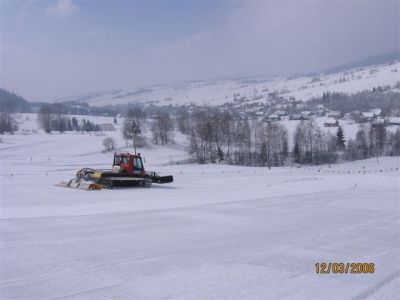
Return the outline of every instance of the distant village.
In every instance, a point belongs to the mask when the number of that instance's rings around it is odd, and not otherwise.
[[[289,120],[309,120],[316,117],[325,117],[324,127],[339,127],[341,122],[350,121],[361,124],[364,123],[369,123],[373,125],[379,124],[400,126],[400,117],[390,116],[384,116],[381,108],[376,108],[366,111],[356,110],[343,114],[339,111],[330,110],[322,104],[318,104],[311,107],[309,102],[304,102],[294,97],[288,97],[278,96],[274,93],[270,93],[268,101],[264,102],[259,99],[248,100],[245,96],[241,97],[235,93],[233,103],[226,103],[220,108],[233,110],[238,113],[241,117],[252,119],[264,120],[270,122]]]

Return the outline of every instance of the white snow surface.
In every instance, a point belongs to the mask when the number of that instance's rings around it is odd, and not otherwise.
[[[67,98],[59,100],[81,100],[95,106],[135,103],[161,105],[175,104],[180,105],[186,104],[207,105],[220,105],[234,100],[233,94],[240,94],[240,98],[245,95],[249,103],[256,102],[269,102],[268,94],[273,92],[286,98],[293,97],[299,100],[307,101],[313,98],[322,96],[324,92],[333,92],[354,93],[380,86],[389,86],[393,88],[400,79],[400,62],[390,64],[374,65],[331,74],[319,74],[315,76],[306,76],[294,78],[276,77],[241,79],[233,79],[202,81],[191,81],[173,85],[144,87],[119,91],[107,92]]]
[[[165,146],[151,146],[141,149],[146,169],[174,175],[174,183],[166,185],[155,185],[150,189],[114,189],[88,192],[54,186],[60,181],[73,178],[76,171],[83,167],[110,168],[113,153],[103,153],[101,143],[105,135],[71,133],[47,135],[39,131],[32,134],[3,135],[0,145],[0,299],[159,299],[163,298],[202,299],[396,299],[400,293],[399,246],[400,229],[399,186],[399,158],[387,157],[354,162],[327,166],[265,168],[230,166],[221,164],[211,165],[176,164],[186,158],[184,137],[178,135],[176,144]],[[316,274],[314,265],[318,262],[375,263],[375,274]],[[119,137],[120,150],[127,150]],[[118,131],[106,134],[118,138]]]

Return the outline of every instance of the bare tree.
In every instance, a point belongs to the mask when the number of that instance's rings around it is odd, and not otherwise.
[[[299,163],[311,164],[332,163],[337,159],[336,153],[337,147],[337,142],[336,137],[329,133],[323,132],[313,119],[307,121],[303,121],[297,126],[294,137],[294,142],[295,146],[293,152],[294,160]]]
[[[378,161],[379,156],[382,155],[386,141],[387,137],[387,133],[384,124],[373,124],[370,128],[369,134],[370,142],[370,147],[371,151],[374,155]]]
[[[233,116],[227,111],[223,113],[221,121],[220,130],[224,138],[223,139],[223,143],[226,149],[225,154],[225,160],[231,161],[230,160],[231,150],[231,146],[233,142],[234,126],[233,122],[234,124]],[[224,153],[219,153],[222,154]]]
[[[66,131],[67,129],[67,123],[66,112],[67,112],[66,108],[63,104],[57,103],[56,103],[52,105],[52,111],[53,119],[52,117],[53,128],[61,133]]]
[[[143,128],[145,124],[146,120],[146,115],[144,111],[139,108],[135,108],[137,109],[132,109],[128,110],[128,112],[123,124],[122,131],[123,136],[126,141],[131,140],[135,152],[136,154],[136,148],[139,147],[144,146],[145,140],[143,134]]]
[[[218,109],[214,109],[211,115],[211,120],[215,133],[215,140],[217,151],[217,156],[219,161],[230,160],[230,154],[231,146],[233,142],[233,131],[234,125],[233,118],[230,112],[228,111],[223,112]]]
[[[49,104],[43,104],[40,108],[38,112],[38,118],[39,126],[47,133],[51,133],[52,127],[51,128],[53,117],[53,110],[51,105]]]
[[[239,119],[235,121],[234,136],[234,147],[235,145],[234,159],[235,163],[242,165],[252,165],[251,144],[251,128],[248,120],[244,119]]]
[[[369,155],[369,142],[367,132],[367,127],[365,126],[361,126],[359,130],[357,131],[355,140],[358,150],[360,154],[360,158],[367,158]]]
[[[192,158],[196,158],[199,163],[204,163],[208,161],[212,162],[212,163],[216,162],[217,155],[215,139],[215,129],[212,122],[210,112],[209,110],[196,110],[192,115],[192,122],[190,134],[190,139],[191,143],[189,151],[191,154]]]
[[[199,163],[203,163],[206,161],[204,161],[199,148],[198,141],[195,130],[193,128],[189,133],[190,142],[189,147],[189,155],[191,159]]]
[[[269,123],[261,120],[257,127],[258,132],[257,137],[257,143],[258,147],[260,164],[263,166],[268,165],[269,167],[283,165],[287,157],[288,153],[288,140],[287,142],[288,137],[286,128],[282,125],[278,123]]]
[[[394,133],[390,133],[388,137],[388,151],[387,153],[392,156],[400,156],[400,129],[397,129]]]
[[[103,141],[103,145],[105,149],[105,151],[111,151],[115,150],[116,146],[116,141],[111,137],[106,137]]]
[[[343,157],[347,160],[356,160],[360,158],[359,150],[356,141],[352,139],[349,139],[347,143]]]
[[[400,156],[400,129],[397,129],[395,133],[391,132],[387,133],[385,128],[382,123],[378,126],[372,126],[368,127],[364,125],[358,131],[356,135],[356,139],[354,141],[350,139],[347,144],[344,156],[345,159],[350,160],[364,159],[372,156],[376,157],[379,163],[379,156],[381,155]]]
[[[190,116],[187,110],[179,110],[177,114],[177,123],[179,131],[184,134],[189,134],[190,128],[190,122],[189,120]]]
[[[2,134],[6,132],[13,133],[14,133],[15,130],[17,130],[17,126],[13,115],[11,112],[4,111],[0,111],[0,134]]]
[[[162,112],[164,113],[158,113],[155,119],[152,123],[151,130],[152,130],[153,142],[156,144],[167,144],[173,142],[173,135],[174,125],[172,120],[170,116],[167,112]]]

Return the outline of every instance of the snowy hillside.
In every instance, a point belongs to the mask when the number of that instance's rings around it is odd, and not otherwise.
[[[353,69],[343,72],[328,74],[324,74],[308,77],[300,77],[292,79],[279,77],[212,81],[192,82],[183,83],[172,86],[157,86],[121,91],[117,91],[69,98],[61,100],[73,100],[84,101],[93,106],[98,106],[133,103],[139,103],[159,105],[180,104],[217,105],[234,101],[234,94],[246,97],[248,101],[266,102],[272,93],[277,96],[292,97],[305,101],[320,96],[325,92],[338,92],[353,93],[365,90],[370,90],[374,87],[389,85],[393,88],[400,79],[400,63],[396,63]]]
[[[187,157],[183,138],[178,136],[176,144],[168,146],[151,146],[141,149],[147,169],[174,175],[174,182],[168,185],[154,186],[150,189],[119,189],[88,192],[54,186],[60,181],[73,178],[77,170],[83,167],[110,168],[113,153],[103,153],[101,142],[106,135],[117,139],[121,151],[128,151],[117,126],[116,131],[97,134],[65,133],[43,133],[4,135],[0,144],[0,254],[1,258],[0,294],[3,299],[27,298],[32,299],[51,298],[92,299],[116,298],[131,299],[145,298],[216,299],[250,298],[277,299],[339,299],[394,299],[399,293],[400,280],[399,273],[399,162],[398,158],[381,158],[378,164],[375,159],[328,166],[293,168],[288,167],[268,168],[219,165],[197,165],[175,164]],[[316,274],[314,265],[319,262],[375,263],[375,274]],[[22,126],[33,126],[36,120],[30,115],[22,115],[19,120]],[[98,122],[110,122],[110,119],[91,119]]]

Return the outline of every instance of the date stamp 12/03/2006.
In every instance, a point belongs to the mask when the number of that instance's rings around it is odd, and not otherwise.
[[[375,264],[373,263],[315,263],[315,272],[318,274],[373,274],[375,271]]]

